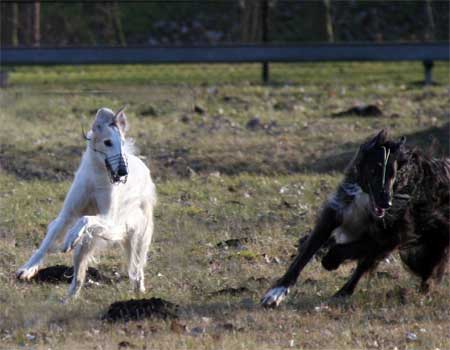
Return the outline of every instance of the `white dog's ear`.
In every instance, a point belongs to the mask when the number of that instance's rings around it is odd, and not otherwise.
[[[123,133],[125,133],[127,132],[129,127],[128,124],[127,118],[124,112],[127,106],[128,105],[125,105],[119,109],[116,113],[114,117],[114,121],[116,125],[120,128]]]

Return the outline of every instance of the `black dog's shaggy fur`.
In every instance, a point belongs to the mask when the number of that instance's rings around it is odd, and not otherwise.
[[[402,262],[422,280],[421,289],[427,291],[431,280],[440,281],[448,264],[450,240],[449,196],[450,188],[450,159],[437,159],[416,149],[409,149],[404,146],[404,139],[397,142],[388,138],[387,132],[383,130],[375,137],[362,145],[346,171],[344,179],[332,197],[326,202],[314,229],[306,243],[301,247],[295,259],[285,274],[263,298],[262,303],[267,306],[277,305],[288,292],[288,288],[295,283],[301,271],[318,249],[329,240],[333,232],[336,240],[322,260],[322,265],[328,270],[336,270],[344,260],[357,260],[357,266],[351,277],[335,296],[346,296],[352,294],[359,280],[365,272],[375,268],[378,262],[398,248]]]

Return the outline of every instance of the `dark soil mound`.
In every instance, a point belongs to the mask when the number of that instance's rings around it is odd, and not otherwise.
[[[121,301],[111,304],[109,308],[103,317],[103,319],[110,321],[120,321],[139,320],[153,317],[166,319],[167,318],[178,318],[178,305],[172,303],[159,298],[151,298],[149,299],[145,299]]]
[[[332,115],[333,117],[348,116],[353,116],[351,115],[366,117],[378,117],[383,115],[383,114],[379,107],[375,105],[364,105],[360,106],[356,106],[344,111],[339,112],[335,113]]]

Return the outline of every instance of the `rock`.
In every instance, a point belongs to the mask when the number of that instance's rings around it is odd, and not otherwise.
[[[187,115],[182,115],[180,119],[180,121],[186,124],[190,122],[191,120],[191,118]]]
[[[206,113],[206,109],[198,105],[195,105],[194,108],[194,112],[202,115]]]
[[[246,127],[247,129],[251,130],[255,130],[262,127],[262,125],[260,119],[258,117],[254,117],[247,122]]]
[[[122,349],[134,349],[138,347],[134,344],[127,341],[122,341],[118,343],[118,348],[119,350]]]
[[[417,335],[415,333],[411,332],[408,332],[407,331],[406,336],[407,341],[408,341],[412,342],[417,340]]]
[[[236,248],[244,248],[244,243],[248,243],[249,242],[249,238],[247,237],[241,237],[243,238],[238,238],[230,239],[223,241],[221,241],[215,245],[220,248],[225,248],[225,249],[229,247]]]
[[[31,341],[35,341],[37,337],[36,336],[35,334],[31,333],[27,333],[26,336],[27,340]]]
[[[205,329],[201,327],[195,327],[193,328],[192,328],[190,333],[192,334],[190,335],[197,336],[201,335],[205,333]]]

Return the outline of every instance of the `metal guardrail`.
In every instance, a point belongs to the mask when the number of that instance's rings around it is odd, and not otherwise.
[[[433,66],[433,61],[450,61],[450,52],[449,43],[445,42],[435,43],[404,43],[380,44],[376,43],[346,44],[315,44],[288,46],[259,45],[251,46],[180,47],[101,47],[59,48],[0,48],[0,66],[22,65],[109,64],[183,63],[229,63],[262,62],[267,66],[267,62],[314,62],[337,61],[423,61],[425,68],[425,83],[432,83],[431,70]],[[268,72],[263,72],[264,80],[268,79]]]
[[[317,44],[289,46],[231,46],[209,47],[117,47],[45,48],[0,48],[1,65],[45,65],[68,64],[128,64],[151,63],[212,63],[216,62],[229,63],[252,62],[292,62],[315,61],[401,61],[450,60],[449,43],[413,43],[409,44]]]

